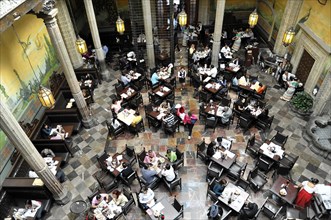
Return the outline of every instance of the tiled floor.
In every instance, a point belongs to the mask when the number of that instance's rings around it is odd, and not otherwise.
[[[233,149],[235,153],[239,155],[239,161],[247,162],[248,164],[244,177],[248,176],[248,171],[254,167],[254,160],[244,152],[246,142],[250,134],[255,133],[258,139],[270,138],[278,131],[290,136],[285,146],[286,151],[290,151],[300,156],[291,173],[294,181],[302,181],[311,177],[319,178],[320,182],[331,183],[331,176],[329,170],[331,170],[331,162],[324,159],[311,152],[302,136],[302,131],[307,122],[294,114],[289,108],[287,103],[279,99],[284,91],[278,89],[272,76],[267,75],[254,66],[250,69],[251,73],[256,73],[261,81],[269,86],[265,100],[270,111],[270,115],[276,115],[271,129],[263,134],[254,127],[244,134],[239,129],[235,129],[237,120],[229,129],[217,128],[214,134],[210,129],[204,133],[204,126],[198,121],[193,130],[193,136],[191,140],[187,139],[187,133],[182,126],[179,132],[173,137],[165,135],[161,129],[157,132],[152,132],[149,128],[145,119],[145,132],[140,134],[138,138],[127,132],[116,139],[109,141],[110,145],[106,147],[107,133],[105,121],[111,118],[111,113],[107,110],[111,102],[110,95],[114,93],[114,87],[115,79],[111,82],[103,82],[95,91],[95,102],[92,106],[92,113],[97,125],[90,129],[84,129],[74,138],[75,157],[71,158],[68,165],[63,169],[68,178],[64,184],[72,196],[71,202],[63,206],[54,205],[45,219],[76,219],[70,211],[70,206],[74,201],[82,199],[87,201],[87,197],[98,187],[97,181],[91,176],[99,169],[97,163],[96,156],[105,149],[111,153],[122,151],[125,145],[134,146],[137,153],[143,148],[164,152],[168,146],[173,147],[177,145],[181,151],[185,151],[185,160],[184,167],[180,169],[180,176],[183,181],[183,190],[177,189],[174,194],[180,202],[184,204],[185,219],[206,219],[207,208],[211,203],[210,199],[206,197],[207,184],[205,180],[206,166],[195,156],[196,144],[204,137],[208,142],[219,135],[234,139]],[[198,105],[197,100],[193,98],[193,88],[189,85],[182,91],[176,88],[176,102],[184,105],[194,113],[198,114]],[[256,194],[249,190],[251,195],[249,199],[255,202],[260,206],[263,200],[268,194],[267,190],[271,184],[271,177],[270,180],[263,190]],[[134,207],[125,219],[149,219],[138,208]],[[115,55],[109,68],[114,79],[119,77],[120,71],[116,70],[118,55]],[[170,194],[162,185],[155,191],[158,199]],[[183,47],[181,52],[176,54],[177,60],[175,67],[180,61],[180,56],[185,57],[186,52]],[[147,93],[143,91],[144,103],[148,103]],[[236,93],[230,92],[231,99],[236,100]],[[133,191],[139,190],[138,183],[134,183]],[[140,113],[144,116],[144,111],[141,106]],[[181,62],[185,66],[185,58]],[[258,219],[265,219],[262,215]]]

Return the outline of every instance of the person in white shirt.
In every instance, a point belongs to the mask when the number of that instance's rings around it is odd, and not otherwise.
[[[214,65],[211,65],[210,75],[212,78],[216,78],[218,72],[217,69]]]
[[[151,207],[155,204],[154,197],[154,192],[149,188],[145,186],[144,186],[138,196],[139,197],[139,201],[140,203],[146,211],[149,207]]]
[[[185,86],[186,72],[185,68],[182,66],[178,72],[178,75],[179,81],[182,85],[181,91]]]
[[[36,211],[35,215],[33,216],[37,219],[41,219],[42,217],[42,211],[43,211],[41,207],[42,207],[42,203],[40,201],[32,200],[26,200],[25,205],[25,209],[30,210],[31,210],[31,214],[32,213]]]
[[[243,75],[239,78],[238,84],[242,86],[249,86],[250,85],[248,77],[246,78],[245,74]]]
[[[224,57],[228,59],[232,59],[232,55],[231,50],[229,46],[225,44],[225,45],[223,48],[222,46],[221,53],[223,53]]]
[[[174,179],[175,181],[176,175],[173,168],[170,164],[166,164],[165,168],[161,171],[161,175],[164,176],[167,182],[172,182]]]
[[[56,170],[56,167],[50,167],[49,165],[49,170],[50,168],[52,172],[56,177],[60,183],[62,183],[66,181],[65,173],[59,168],[60,169]],[[30,170],[29,173],[29,178],[39,178],[39,177],[36,172],[33,171],[35,170]]]

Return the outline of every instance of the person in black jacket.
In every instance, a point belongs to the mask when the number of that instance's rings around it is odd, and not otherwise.
[[[123,162],[122,165],[123,169],[124,168],[121,173],[121,176],[124,178],[126,178],[130,176],[130,174],[132,174],[134,172],[131,166],[129,165],[125,162]]]
[[[249,202],[248,204],[241,209],[240,214],[238,219],[240,220],[244,220],[251,219],[255,216],[258,211],[258,207],[256,203],[251,203]]]
[[[213,156],[215,152],[214,147],[216,146],[216,142],[212,141],[208,146],[207,149],[207,153],[206,151],[207,156],[212,157]]]

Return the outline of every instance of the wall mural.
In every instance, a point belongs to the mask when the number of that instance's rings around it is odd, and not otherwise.
[[[48,80],[51,74],[58,69],[59,63],[56,57],[55,50],[52,45],[46,28],[42,20],[33,15],[25,15],[19,20],[15,22],[13,27],[9,28],[0,35],[0,74],[0,101],[5,102],[15,117],[18,121],[31,122],[41,106],[37,96],[37,92],[40,84],[47,86]],[[0,129],[0,171],[1,171],[13,152],[14,148],[9,142],[5,134]]]

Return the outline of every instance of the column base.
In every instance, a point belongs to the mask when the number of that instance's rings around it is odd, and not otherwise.
[[[111,81],[110,72],[107,68],[103,70],[102,69],[101,76],[102,74],[102,79],[107,82],[110,82]]]
[[[91,117],[92,118],[90,118],[87,120],[82,119],[82,123],[85,129],[86,128],[88,129],[94,127],[96,124],[95,120]]]
[[[55,201],[58,205],[64,205],[71,201],[72,197],[72,194],[66,190],[66,193],[63,194],[66,194],[60,197],[53,197]]]

